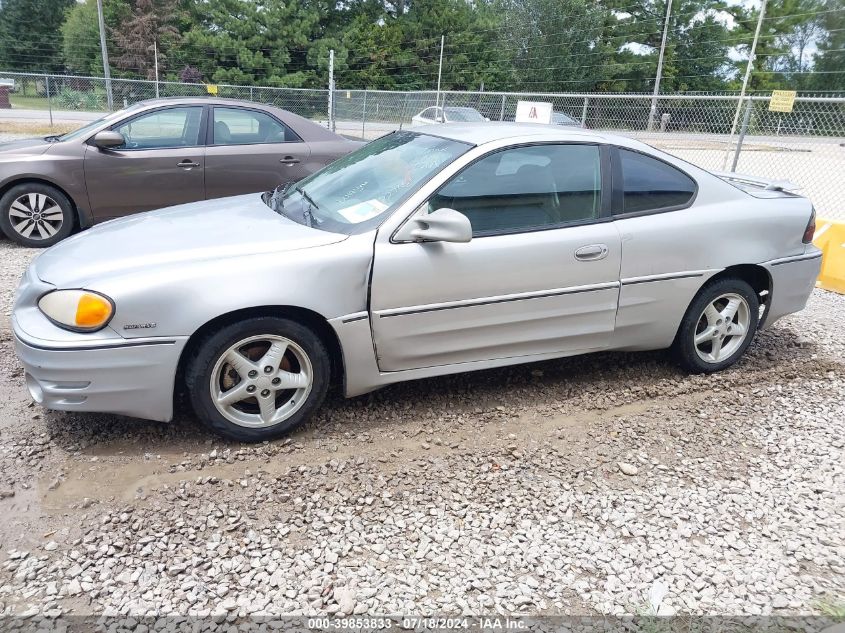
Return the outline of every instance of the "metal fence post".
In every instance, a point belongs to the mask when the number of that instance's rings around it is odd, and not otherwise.
[[[404,122],[404,117],[407,116],[408,92],[404,92],[402,109],[399,123],[399,130],[402,131]]]
[[[581,127],[584,128],[586,127],[586,121],[588,110],[589,102],[589,98],[585,97],[583,103],[581,121]]]
[[[501,106],[500,111],[500,116],[499,120],[502,121],[504,120],[505,107],[506,103],[506,95],[502,94]]]
[[[334,113],[334,49],[331,49],[329,56],[329,66],[328,71],[329,75],[328,82],[327,108],[328,120],[328,127],[331,131],[335,132]]]
[[[53,118],[51,100],[50,83],[50,79],[49,75],[45,75],[45,84],[46,94],[48,105],[49,116],[50,128],[53,129]]]
[[[365,129],[366,117],[367,95],[368,92],[366,88],[364,91],[362,111],[362,135],[361,133],[362,138],[365,138]]]
[[[731,172],[735,173],[744,140],[749,124],[751,112],[753,108],[753,103],[750,97],[748,97],[743,118],[735,152],[731,168]]]

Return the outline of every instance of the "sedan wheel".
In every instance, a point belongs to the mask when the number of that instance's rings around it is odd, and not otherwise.
[[[331,361],[323,341],[310,329],[292,320],[274,317],[255,317],[233,323],[199,341],[191,351],[185,373],[185,382],[194,410],[202,422],[220,434],[242,441],[262,441],[280,436],[306,421],[320,405],[328,388]]]
[[[73,227],[72,207],[67,197],[53,187],[39,183],[26,183],[12,188],[0,199],[0,208],[3,212],[0,216],[0,226],[7,237],[20,244],[32,247],[47,247],[70,235]]]
[[[759,314],[759,298],[748,283],[740,279],[726,278],[709,283],[702,288],[689,307],[680,325],[673,347],[674,355],[681,366],[694,373],[709,373],[725,369],[736,362],[751,342],[757,329]]]
[[[694,340],[697,354],[703,361],[711,363],[717,363],[733,355],[741,346],[749,332],[750,314],[748,303],[742,296],[735,293],[728,293],[718,297],[708,304],[700,316],[697,326]]]
[[[247,338],[232,345],[218,360],[212,372],[210,388],[216,409],[226,418],[235,424],[247,427],[266,427],[275,425],[291,417],[304,404],[311,389],[313,380],[313,371],[310,359],[301,347],[286,337],[275,335],[261,335]]]

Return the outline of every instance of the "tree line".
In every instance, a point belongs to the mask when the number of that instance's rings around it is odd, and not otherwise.
[[[335,51],[335,81],[339,87],[417,90],[435,87],[443,37],[443,89],[554,92],[591,91],[639,92],[652,90],[667,0],[344,0],[102,0],[111,74],[118,77],[154,79],[156,62],[161,80],[289,87],[326,87],[330,49]],[[845,90],[845,7],[840,0],[769,0],[757,48],[750,89]],[[661,92],[735,90],[739,87],[759,14],[751,2],[736,4],[722,0],[670,0],[672,4]],[[10,71],[103,75],[96,0],[2,0],[0,11],[0,69]]]

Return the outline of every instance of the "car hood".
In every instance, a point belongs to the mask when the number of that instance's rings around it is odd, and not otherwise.
[[[53,143],[48,142],[42,138],[30,138],[11,141],[0,143],[0,158],[9,159],[13,157],[12,155],[39,155],[44,153]]]
[[[44,252],[35,260],[35,272],[41,280],[59,287],[81,287],[97,277],[162,265],[185,264],[204,260],[291,251],[334,243],[346,239],[346,235],[331,233],[301,225],[278,214],[265,205],[260,193],[192,203],[139,214],[103,223],[63,241]]]

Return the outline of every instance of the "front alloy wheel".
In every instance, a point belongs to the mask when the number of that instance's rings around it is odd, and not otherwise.
[[[48,247],[70,235],[73,228],[73,208],[67,197],[60,191],[51,186],[40,183],[25,183],[13,187],[0,198],[0,228],[8,238],[22,245],[32,247]]]
[[[254,317],[228,325],[198,342],[196,347],[190,352],[193,356],[186,367],[185,382],[194,410],[201,421],[218,433],[234,439],[250,442],[268,440],[286,433],[307,420],[320,405],[327,391],[330,375],[330,358],[323,342],[311,329],[295,321],[276,317]]]
[[[313,379],[313,371],[310,359],[301,347],[288,338],[277,335],[260,335],[246,338],[234,344],[221,355],[212,371],[210,387],[215,407],[227,419],[236,425],[255,428],[273,426],[289,418],[301,408],[311,390]]]

